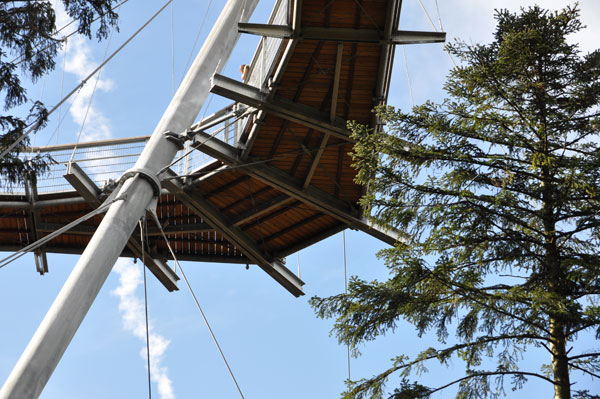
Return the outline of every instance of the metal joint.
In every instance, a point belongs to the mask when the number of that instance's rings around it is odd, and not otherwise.
[[[181,143],[183,143],[187,142],[188,141],[193,140],[194,136],[195,133],[194,133],[193,129],[186,129],[186,130],[178,135],[178,138]],[[183,148],[183,144],[182,144],[182,148]]]
[[[123,182],[129,178],[134,177],[138,174],[147,181],[149,182],[153,189],[154,195],[156,197],[160,196],[161,186],[160,181],[156,175],[150,170],[146,168],[133,168],[124,172],[124,173],[119,181]]]
[[[182,138],[182,135],[169,131],[167,131],[162,134],[166,137],[167,140],[171,142],[177,146],[180,151],[184,148],[184,144],[186,140]]]
[[[245,106],[246,105],[240,103],[236,103],[236,105],[232,110],[233,115],[234,115],[237,117],[241,115],[249,109],[251,107]]]

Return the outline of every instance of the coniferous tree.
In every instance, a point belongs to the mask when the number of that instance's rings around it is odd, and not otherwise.
[[[0,154],[6,149],[26,131],[32,127],[35,132],[43,127],[47,120],[47,110],[40,101],[31,101],[22,83],[21,78],[30,79],[34,82],[55,68],[55,58],[64,40],[57,34],[56,20],[52,2],[48,0],[0,2],[0,93],[4,95],[3,112],[0,116]],[[77,31],[91,39],[92,34],[92,23],[97,22],[96,36],[98,40],[106,38],[111,26],[116,26],[118,15],[112,10],[117,0],[62,0],[67,14],[77,22]],[[35,156],[26,162],[18,156],[30,142],[25,138],[10,152],[0,160],[0,172],[8,183],[20,182],[27,176],[34,176],[47,170],[50,160],[46,157]],[[17,113],[25,116],[7,113],[17,107],[25,107],[30,111]]]
[[[411,322],[419,333],[436,332],[441,347],[425,349],[413,359],[396,352],[390,368],[372,377],[349,383],[343,398],[424,398],[449,386],[458,386],[458,398],[502,397],[505,384],[517,390],[529,379],[538,379],[554,388],[554,399],[599,398],[599,393],[578,388],[578,378],[600,379],[600,349],[583,347],[576,341],[580,334],[600,335],[600,50],[582,56],[576,44],[567,43],[568,36],[582,29],[576,6],[551,13],[536,6],[514,14],[504,10],[496,12],[497,27],[493,43],[473,45],[458,41],[448,48],[463,63],[449,73],[445,89],[449,97],[440,104],[429,102],[406,113],[386,107],[376,110],[387,126],[384,132],[372,131],[358,125],[352,126],[357,143],[353,153],[359,181],[368,188],[361,204],[378,223],[406,231],[406,240],[380,253],[391,273],[386,282],[367,282],[354,277],[346,294],[310,300],[319,317],[336,317],[333,334],[354,348],[395,328],[400,320]],[[465,375],[430,388],[411,380],[432,361],[447,365],[451,359],[463,359]],[[530,371],[519,363],[531,346],[547,353],[547,362]],[[444,345],[453,332],[455,343]],[[398,383],[390,384],[392,375]]]

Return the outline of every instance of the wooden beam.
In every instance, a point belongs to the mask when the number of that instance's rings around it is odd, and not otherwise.
[[[260,125],[264,123],[264,120],[266,116],[266,112],[263,110],[259,110],[257,114],[255,115],[253,120],[252,125],[246,139],[243,144],[242,159],[246,159],[249,154],[256,139],[258,135],[258,132],[260,128]]]
[[[243,255],[237,256],[215,255],[181,253],[177,255],[179,261],[207,262],[214,263],[237,264],[246,265],[251,261]],[[65,254],[79,255],[83,252],[83,248],[68,247],[49,245],[45,246],[46,251],[50,253]],[[19,244],[4,244],[0,243],[0,251],[13,252],[23,248],[23,246]],[[122,257],[139,258],[139,256],[126,247],[120,255]],[[171,253],[166,250],[157,254],[162,258],[167,259],[172,259]]]
[[[330,113],[330,121],[334,121],[336,117],[338,98],[343,53],[344,43],[338,43],[337,48],[336,60],[333,84],[332,89]],[[308,187],[316,170],[329,139],[329,134],[325,134],[321,141],[319,148],[312,160],[312,162],[304,181],[303,188]]]
[[[284,206],[297,200],[284,194],[282,194],[273,199],[243,213],[236,218],[233,222],[233,226],[239,226],[249,222],[249,221],[254,220],[260,218],[264,215],[271,212],[279,207]]]
[[[350,137],[350,133],[347,129],[346,125],[346,121],[341,118],[336,117],[334,121],[330,121],[329,115],[313,108],[278,96],[271,98],[257,88],[226,77],[221,75],[215,74],[212,79],[211,92],[268,112],[282,118],[320,131],[348,141],[353,141]],[[193,130],[192,133],[198,132],[198,130]]]
[[[337,48],[336,60],[334,76],[332,94],[331,98],[330,117],[330,121],[334,121],[336,116],[339,88],[342,62],[344,46],[343,43],[338,43]]]
[[[306,225],[306,224],[311,222],[323,216],[321,213],[317,213],[298,222],[294,224],[288,226],[283,229],[264,238],[262,241],[267,242],[277,238],[278,237],[296,229],[300,226]]]
[[[191,195],[185,191],[181,182],[175,179],[164,179],[164,186],[170,191],[185,205],[196,214],[208,222],[214,229],[219,231],[231,244],[235,246],[254,263],[260,267],[296,297],[303,295],[302,287],[304,283],[288,269],[278,259],[274,259],[263,251],[253,239],[238,227],[233,225],[219,210],[216,206],[198,194]],[[170,170],[164,173],[169,177],[173,177],[177,175]]]
[[[305,240],[297,243],[280,251],[277,255],[281,257],[286,257],[295,253],[296,252],[321,241],[346,229],[347,225],[341,223],[331,228],[328,228],[322,231],[312,235]]]
[[[262,224],[268,221],[278,217],[290,210],[286,207],[279,206],[278,209],[273,207],[273,212],[269,213],[265,215],[261,218],[254,218],[254,221],[244,226],[244,230],[248,230],[254,227]],[[291,197],[292,205],[297,205],[301,203],[295,199]],[[262,243],[262,237],[261,240]]]
[[[229,189],[245,182],[249,180],[251,178],[247,175],[243,175],[233,180],[214,189],[204,195],[205,198],[208,199],[218,195],[223,192],[229,190]]]
[[[307,174],[304,180],[303,188],[309,187],[310,183],[320,161],[320,159],[327,145],[328,140],[330,136],[327,133],[322,139],[318,150],[314,156],[311,165]]]
[[[190,234],[214,231],[214,229],[205,223],[201,223],[197,224],[171,225],[164,228],[165,235],[180,234]],[[81,224],[75,227],[74,227],[64,234],[83,235],[83,236],[92,235],[96,230],[96,226]],[[40,223],[38,230],[39,232],[48,233],[58,230],[60,228],[64,227],[64,224],[58,223]],[[161,231],[156,227],[152,226],[148,226],[147,236],[152,237],[162,237]]]

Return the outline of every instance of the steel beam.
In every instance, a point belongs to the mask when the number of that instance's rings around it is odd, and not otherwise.
[[[384,32],[376,29],[369,29],[363,28],[359,29],[347,28],[317,27],[303,27],[300,32],[294,31],[290,26],[284,25],[261,24],[251,23],[238,23],[238,29],[240,33],[244,33],[277,38],[290,39],[318,40],[323,41],[346,42],[401,45],[412,44],[440,43],[445,41],[446,36],[445,32],[412,31],[410,30],[393,30],[391,34],[386,37]]]
[[[199,129],[204,130],[209,129],[222,123],[230,119],[237,117],[243,113],[247,109],[243,108],[239,109],[234,109],[235,103],[234,103],[206,117],[199,122],[195,124],[190,128],[195,129]]]
[[[400,30],[394,30],[389,38],[389,43],[399,45],[414,44],[442,43],[446,41],[446,32],[432,32]]]
[[[67,171],[63,176],[87,202],[94,206],[94,208],[98,207],[101,203],[99,198],[101,191],[92,180],[76,162],[69,162],[67,165]]]
[[[226,165],[222,165],[209,171],[203,172],[202,169],[197,170],[190,173],[191,177],[189,180],[186,180],[186,184],[192,187],[200,185],[205,182],[226,171],[230,168]],[[193,177],[198,173],[199,177]],[[219,160],[214,161],[222,164]]]
[[[211,81],[212,83],[211,92],[234,100],[256,108],[264,110],[274,115],[282,118],[334,136],[349,141],[353,141],[350,137],[350,133],[346,127],[346,121],[338,117],[331,121],[328,114],[319,111],[311,107],[277,96],[270,98],[267,94],[263,93],[257,88],[226,77],[221,75],[215,74]],[[193,133],[198,132],[195,129]]]
[[[337,47],[336,62],[333,82],[330,113],[330,120],[333,121],[336,117],[341,69],[344,47],[343,43],[338,43]],[[312,162],[304,181],[303,188],[308,187],[317,168],[323,153],[325,151],[329,138],[329,134],[325,134],[321,141],[318,151],[312,158]]]
[[[312,186],[303,187],[303,181],[280,170],[256,159],[248,159],[247,164],[239,161],[240,150],[216,139],[210,140],[210,136],[203,132],[197,132],[192,145],[201,151],[230,165],[234,166],[255,178],[272,187],[311,206],[316,209],[333,217],[343,222],[350,227],[360,230],[393,246],[399,240],[404,240],[400,232],[391,230],[387,231],[373,224],[357,209],[327,193]],[[198,146],[199,141],[202,145]]]
[[[130,237],[126,245],[138,259],[142,259],[145,261],[145,265],[163,285],[167,290],[171,292],[179,290],[177,283],[179,278],[170,266],[155,258],[147,252],[147,249],[142,247],[140,240],[133,237]]]
[[[289,39],[294,37],[294,33],[292,27],[287,25],[259,24],[255,23],[238,23],[238,31],[241,33],[252,34],[262,36],[277,38]]]
[[[165,287],[170,292],[178,290],[177,283],[179,278],[169,266],[156,259],[145,249],[143,250],[139,239],[133,236],[130,236],[126,246],[133,252],[134,256],[144,260],[145,265]],[[89,204],[95,208],[99,206],[101,202],[99,198],[101,191],[83,169],[73,162],[69,162],[67,166],[67,171],[64,177]],[[91,230],[91,234],[95,233],[95,227],[88,228],[80,225],[68,232],[71,234],[86,234],[86,231]],[[43,227],[55,227],[54,232],[61,225],[56,224],[49,226],[47,225]]]
[[[259,110],[255,116],[251,127],[247,137],[243,144],[244,149],[242,153],[242,158],[246,159],[250,152],[255,141],[257,137],[260,126],[263,122],[266,116],[266,112],[263,110]],[[238,145],[242,143],[238,143]]]
[[[391,75],[391,69],[394,57],[395,47],[390,41],[393,32],[397,29],[399,21],[402,0],[390,0],[387,5],[386,18],[384,29],[384,38],[389,42],[383,45],[380,54],[375,91],[374,106],[386,103]],[[380,128],[379,119],[374,112],[371,118],[370,127],[374,129]]]
[[[185,191],[182,183],[175,179],[166,179],[164,184],[166,188],[172,192],[177,198],[196,214],[204,219],[224,236],[230,243],[234,245],[252,261],[260,267],[296,297],[303,295],[302,287],[304,283],[290,271],[278,260],[274,259],[264,252],[253,239],[239,228],[235,226],[210,202],[198,194],[191,195]],[[177,176],[171,171],[167,171],[164,175],[171,177]]]
[[[292,11],[293,11],[292,22],[292,29],[296,31],[300,29],[301,27],[301,18],[302,14],[303,2],[302,0],[293,0]]]
[[[25,190],[29,205],[29,210],[28,215],[30,227],[32,234],[33,242],[34,242],[42,238],[38,230],[38,226],[41,222],[39,209],[35,208],[35,204],[38,198],[37,187],[34,180],[27,177],[25,179]],[[34,259],[37,271],[42,275],[49,271],[46,253],[40,247],[34,251]]]

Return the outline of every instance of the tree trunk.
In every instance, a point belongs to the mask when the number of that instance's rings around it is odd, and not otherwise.
[[[567,355],[566,350],[566,341],[564,327],[559,321],[552,317],[550,319],[550,333],[551,337],[550,348],[552,356],[552,368],[555,382],[554,389],[555,394],[554,399],[571,399],[570,384],[570,380]]]

